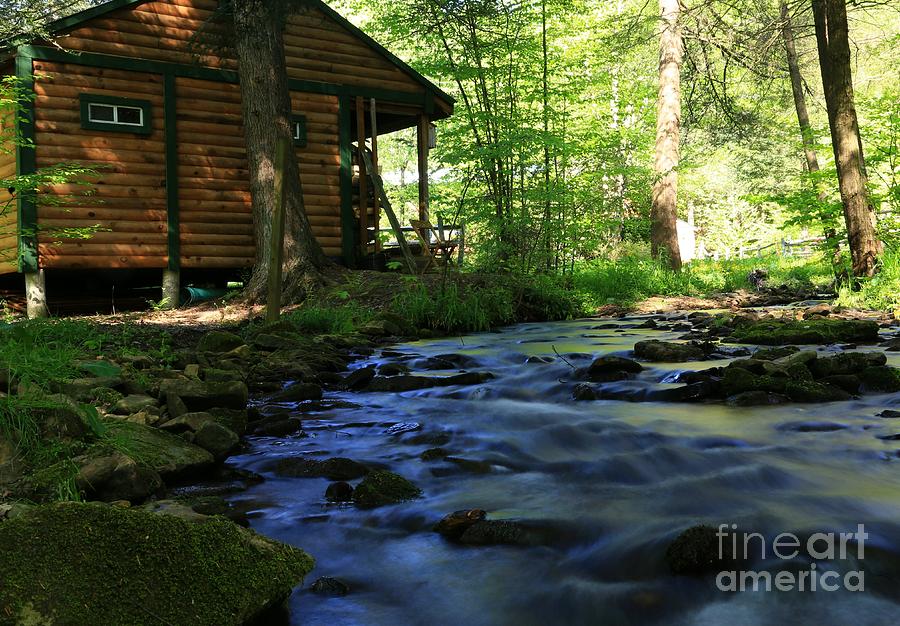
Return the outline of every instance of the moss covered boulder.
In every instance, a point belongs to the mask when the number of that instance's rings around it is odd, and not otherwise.
[[[363,508],[371,508],[415,499],[421,495],[421,490],[408,480],[401,476],[389,471],[380,470],[369,473],[366,477],[355,489],[353,495],[354,503]]]
[[[242,624],[264,610],[283,601],[314,565],[312,558],[300,550],[265,538],[216,516],[196,523],[176,517],[97,504],[66,503],[29,508],[16,517],[0,522],[0,550],[4,556],[3,583],[0,587],[0,615],[12,623],[27,624]]]
[[[207,450],[186,441],[180,437],[155,428],[128,422],[110,424],[108,432],[116,448],[123,452],[140,464],[153,469],[165,480],[177,479],[198,475],[213,465],[214,458]]]
[[[764,320],[734,329],[733,336],[738,342],[763,345],[818,344],[849,343],[877,343],[879,339],[878,333],[879,327],[877,322],[866,320],[814,319],[801,321],[791,320]]]

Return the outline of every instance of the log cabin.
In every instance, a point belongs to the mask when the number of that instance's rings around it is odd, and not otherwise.
[[[0,150],[0,181],[67,161],[95,168],[97,175],[84,181],[49,186],[36,195],[0,189],[0,207],[11,207],[0,215],[0,274],[24,274],[28,307],[39,314],[44,296],[45,271],[146,269],[162,271],[163,296],[177,294],[181,270],[239,270],[253,265],[255,256],[248,172],[242,125],[238,62],[227,43],[228,23],[222,19],[218,0],[113,0],[51,24],[52,41],[35,40],[10,45],[0,57],[0,75],[14,75],[34,93],[15,122],[26,143]],[[434,121],[452,115],[454,99],[319,0],[310,0],[304,9],[288,16],[284,29],[285,55],[294,116],[294,137],[306,208],[314,233],[326,254],[350,266],[376,249],[380,212],[357,149],[369,141],[377,169],[377,135],[413,127],[417,129],[420,218],[428,215],[428,151],[433,141]],[[70,237],[67,229],[88,229],[87,238]]]

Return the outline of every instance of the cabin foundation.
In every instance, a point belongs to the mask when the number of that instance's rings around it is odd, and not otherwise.
[[[49,313],[47,305],[45,278],[45,274],[43,269],[33,272],[25,272],[26,307],[27,317],[30,319],[48,317]]]

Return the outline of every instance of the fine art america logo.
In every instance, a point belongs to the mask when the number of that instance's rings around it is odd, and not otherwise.
[[[863,524],[858,525],[856,532],[837,533],[816,532],[803,539],[792,533],[781,533],[769,542],[764,536],[758,533],[737,533],[737,524],[720,524],[716,533],[719,562],[749,563],[758,559],[765,563],[776,559],[791,565],[780,569],[776,566],[760,571],[737,569],[720,571],[716,577],[717,588],[722,591],[836,591],[843,589],[850,591],[865,591],[865,571],[852,569],[841,573],[835,568],[843,561],[854,560],[857,564],[864,559],[865,540],[869,537]],[[814,560],[803,570],[794,559],[802,553]]]

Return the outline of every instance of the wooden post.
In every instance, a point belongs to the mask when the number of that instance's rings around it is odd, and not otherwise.
[[[370,103],[371,143],[372,163],[373,171],[380,174],[379,165],[377,139],[378,133],[377,129],[376,110],[376,102],[375,98],[371,98]],[[374,240],[374,246],[376,253],[380,248],[380,244],[378,234],[380,223],[380,211],[378,194],[376,193],[374,197],[373,212]]]
[[[368,187],[367,170],[363,156],[366,146],[365,119],[365,106],[363,97],[356,96],[357,135],[359,155],[358,163],[359,167],[359,228],[361,255],[365,256],[367,252],[368,234]]]
[[[430,122],[427,115],[421,114],[418,119],[417,132],[418,181],[419,209],[419,220],[425,221],[429,221],[429,192],[428,169],[428,139]]]
[[[283,137],[278,139],[276,145],[274,187],[274,203],[271,226],[270,253],[270,264],[268,270],[268,290],[266,306],[266,323],[278,322],[280,315],[280,310],[282,286],[282,271],[285,216],[284,205],[284,174],[286,155],[289,146],[287,140]]]
[[[162,280],[162,305],[167,309],[173,309],[178,308],[180,301],[180,271],[177,269],[164,269]]]
[[[28,319],[41,318],[49,317],[49,312],[47,304],[45,282],[45,276],[43,268],[33,272],[25,272],[26,302],[26,310]]]

